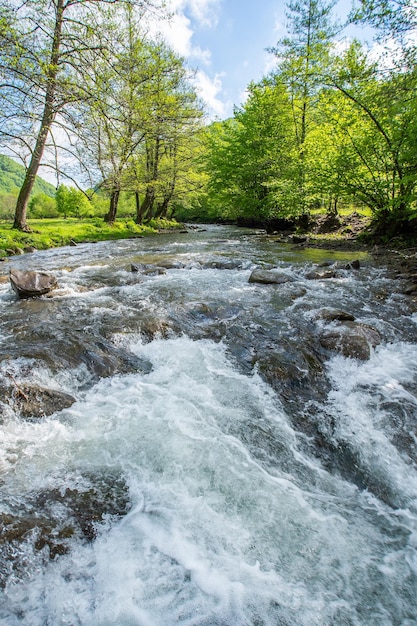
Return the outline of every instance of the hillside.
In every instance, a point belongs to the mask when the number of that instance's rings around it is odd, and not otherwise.
[[[23,166],[17,163],[12,159],[4,155],[0,155],[0,195],[5,194],[17,194],[23,181],[25,171]],[[37,177],[33,191],[33,194],[44,193],[51,197],[55,197],[55,187],[46,181],[39,177]]]

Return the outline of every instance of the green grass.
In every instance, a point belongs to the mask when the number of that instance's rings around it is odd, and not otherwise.
[[[345,217],[355,212],[364,217],[372,217],[372,212],[370,208],[366,207],[359,207],[352,205],[338,208],[337,212],[340,217]],[[311,215],[317,216],[320,215],[324,215],[328,212],[322,208],[317,209],[313,209],[310,211]]]
[[[138,225],[132,220],[124,220],[116,221],[114,225],[110,225],[104,222],[102,218],[96,218],[81,220],[73,218],[66,219],[36,219],[28,220],[28,224],[33,232],[27,233],[13,229],[11,221],[0,221],[0,257],[24,252],[28,248],[45,249],[67,245],[73,242],[78,243],[131,238],[137,236],[143,236],[155,233],[160,229],[174,229],[182,226],[176,222],[165,220],[153,220],[147,225]]]

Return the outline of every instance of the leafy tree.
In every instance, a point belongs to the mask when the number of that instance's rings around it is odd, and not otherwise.
[[[308,208],[308,182],[306,142],[313,120],[313,112],[322,82],[322,77],[328,65],[331,42],[338,28],[331,21],[331,13],[336,0],[290,0],[287,4],[287,12],[289,36],[279,41],[277,47],[270,49],[276,54],[278,61],[278,69],[276,73],[276,79],[286,85],[290,100],[296,141],[298,152],[298,167],[295,173],[299,190],[300,211],[304,213]]]
[[[157,43],[153,47],[151,63],[152,78],[145,87],[144,100],[149,115],[143,118],[144,143],[134,163],[134,174],[137,190],[144,187],[144,197],[141,205],[137,204],[136,223],[141,223],[145,218],[165,217],[178,189],[178,183],[189,168],[189,146],[194,135],[198,130],[202,112],[195,93],[188,79],[188,73],[184,65],[184,60],[167,47],[164,43]]]
[[[85,89],[94,95],[82,112],[82,116],[86,130],[81,148],[84,154],[89,154],[89,163],[95,165],[101,178],[101,187],[109,194],[109,207],[105,217],[106,222],[113,223],[115,219],[127,169],[144,138],[144,120],[149,116],[144,98],[145,85],[152,79],[152,46],[143,39],[138,22],[129,4],[124,13],[125,28],[118,25],[116,35],[117,45],[111,59],[91,57],[89,74],[84,77]]]
[[[207,165],[210,176],[208,187],[211,202],[220,206],[223,217],[227,219],[239,217],[252,218],[269,218],[297,212],[298,208],[294,198],[296,191],[292,185],[294,170],[294,156],[293,151],[295,139],[290,106],[287,92],[283,84],[265,81],[259,85],[253,84],[249,86],[249,96],[244,106],[235,112],[234,118],[223,123],[214,123],[207,134]]]
[[[54,218],[59,216],[56,204],[55,199],[41,192],[35,195],[33,195],[29,203],[28,210],[30,217],[37,218]]]
[[[359,5],[355,6],[352,11],[351,16],[352,21],[359,23],[365,23],[369,24],[375,28],[380,38],[393,37],[397,40],[404,42],[410,37],[417,28],[417,13],[415,0],[360,0]]]
[[[394,73],[385,78],[380,78],[374,65],[368,63],[365,55],[358,43],[353,43],[343,59],[339,60],[339,70],[333,76],[331,84],[349,104],[350,115],[338,120],[338,126],[349,140],[345,145],[344,160],[358,165],[357,172],[361,172],[362,181],[356,176],[356,191],[362,196],[362,200],[381,218],[393,218],[399,222],[408,219],[408,215],[415,197],[415,189],[417,181],[417,148],[414,140],[417,135],[417,72],[415,68],[408,72]]]
[[[55,198],[56,202],[56,208],[59,214],[64,216],[64,218],[70,217],[74,217],[78,218],[88,216],[93,213],[91,204],[83,192],[75,188],[66,186],[62,184],[58,187]]]
[[[13,217],[16,200],[16,195],[11,193],[0,193],[0,219],[12,219]]]
[[[26,174],[17,200],[14,227],[23,230],[28,230],[26,219],[27,206],[37,172],[54,125],[59,124],[69,140],[77,128],[76,119],[68,119],[70,104],[88,96],[79,89],[80,76],[88,72],[89,68],[86,64],[86,57],[92,54],[98,56],[109,50],[111,40],[106,25],[106,17],[103,7],[109,7],[110,13],[123,3],[116,0],[31,0],[21,3],[16,0],[0,0],[0,37],[4,44],[0,54],[0,61],[3,86],[0,108],[0,114],[6,122],[3,137],[11,148],[20,153],[22,146],[28,156],[26,166]],[[145,6],[148,0],[142,0],[138,6]]]

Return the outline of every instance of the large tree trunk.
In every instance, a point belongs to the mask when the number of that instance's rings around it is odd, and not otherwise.
[[[109,223],[111,226],[115,222],[120,194],[120,185],[115,185],[111,191],[110,202],[109,212],[104,216],[104,221]]]
[[[156,217],[161,218],[167,218],[168,208],[173,195],[173,193],[170,193],[165,196],[163,200],[158,207],[158,209],[156,213]]]
[[[56,8],[55,25],[49,67],[47,74],[47,83],[43,113],[40,128],[33,153],[28,167],[26,171],[25,177],[17,199],[13,228],[25,231],[30,231],[26,221],[27,207],[44,151],[47,138],[56,114],[56,110],[54,102],[55,98],[62,31],[64,7],[64,0],[58,0]]]
[[[135,193],[136,217],[135,220],[136,224],[142,224],[143,220],[143,213],[142,206],[141,206],[139,193],[137,190]]]
[[[155,189],[151,186],[147,186],[146,192],[144,200],[142,204],[142,218],[153,218],[152,212],[155,198]]]

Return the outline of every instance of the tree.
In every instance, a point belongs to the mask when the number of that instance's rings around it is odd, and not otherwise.
[[[391,73],[386,77],[380,77],[376,66],[367,62],[366,56],[358,43],[354,42],[343,59],[338,61],[338,69],[329,82],[350,104],[351,115],[338,123],[339,127],[349,139],[349,149],[345,146],[345,155],[350,154],[351,163],[360,163],[362,182],[357,181],[357,191],[361,190],[362,199],[377,215],[380,220],[393,219],[398,222],[399,227],[408,220],[410,210],[415,197],[415,190],[417,182],[417,148],[414,140],[417,135],[417,67],[407,71]]]
[[[166,44],[160,42],[154,45],[151,63],[152,71],[152,79],[145,87],[144,99],[149,114],[144,119],[144,145],[135,169],[137,182],[145,187],[143,203],[138,208],[136,221],[140,223],[146,218],[157,216],[162,217],[166,216],[168,208],[174,197],[180,175],[184,169],[186,146],[200,127],[199,123],[202,117],[202,110],[199,104],[194,90],[191,86],[183,59],[174,53]]]
[[[56,208],[59,214],[64,216],[65,220],[68,217],[74,217],[78,218],[90,215],[93,211],[92,205],[83,192],[73,187],[68,187],[62,184],[57,189],[55,198],[56,204]]]
[[[207,152],[206,159],[210,180],[208,185],[209,199],[212,204],[221,207],[223,217],[229,219],[238,217],[260,219],[265,219],[297,213],[299,208],[294,200],[294,190],[292,186],[295,165],[294,154],[295,139],[291,113],[291,108],[286,88],[280,83],[275,84],[273,80],[266,80],[259,84],[250,84],[249,89],[249,96],[244,106],[236,110],[233,119],[220,123],[214,123],[207,133]]]
[[[4,136],[12,150],[19,151],[18,145],[23,146],[28,156],[25,179],[21,188],[16,205],[14,227],[23,230],[28,230],[26,219],[28,201],[53,125],[61,121],[61,126],[68,137],[76,131],[76,123],[70,129],[64,119],[71,103],[87,96],[79,90],[79,76],[88,71],[85,58],[92,54],[101,55],[108,48],[110,40],[105,27],[105,14],[101,11],[102,7],[116,7],[123,2],[115,0],[28,0],[22,4],[12,0],[8,6],[5,0],[1,0],[0,25],[0,35],[5,45],[0,55],[5,80],[0,111],[8,124]],[[141,7],[147,4],[147,0],[142,0],[137,4]],[[10,9],[14,14],[10,19]]]
[[[31,217],[38,218],[53,218],[58,217],[59,213],[58,213],[55,199],[41,192],[37,194],[33,195],[29,203],[28,209]]]
[[[322,77],[329,62],[330,45],[337,29],[331,22],[331,13],[336,0],[290,0],[287,5],[288,9],[287,13],[289,36],[278,43],[277,47],[271,49],[276,55],[278,59],[278,69],[276,73],[276,79],[286,85],[290,98],[296,140],[298,148],[298,170],[296,174],[302,213],[308,209],[307,189],[308,185],[306,166],[307,157],[306,152],[306,142],[312,120],[311,112],[314,108],[322,81]]]
[[[392,37],[404,43],[408,40],[417,27],[417,9],[415,0],[360,0],[359,6],[355,7],[350,15],[353,22],[360,23],[365,23],[369,24],[375,28],[380,38]]]

